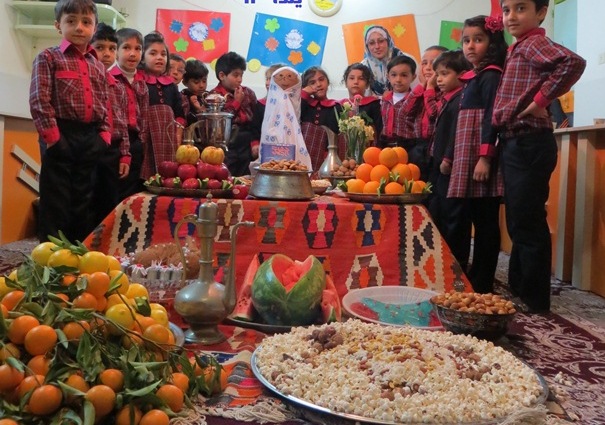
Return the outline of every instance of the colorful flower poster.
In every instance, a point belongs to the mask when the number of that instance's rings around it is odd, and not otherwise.
[[[266,67],[276,63],[283,63],[301,72],[312,66],[320,66],[322,61],[324,48],[327,37],[328,27],[297,20],[264,14],[257,13],[255,19],[249,46],[247,59],[249,63],[254,60],[258,61]]]
[[[364,35],[366,28],[372,25],[380,25],[387,29],[396,47],[415,58],[418,63],[421,58],[414,16],[410,14],[353,23],[342,25],[348,62],[350,63],[359,62],[363,59],[365,47],[364,39]]]
[[[442,21],[441,25],[439,43],[439,45],[451,50],[459,49],[462,47],[461,43],[462,35],[463,23],[459,22],[449,21]]]
[[[186,59],[193,58],[209,63],[228,51],[230,24],[230,14],[226,13],[199,11],[158,9],[156,17],[156,30],[163,34],[168,45],[171,53],[177,53]]]

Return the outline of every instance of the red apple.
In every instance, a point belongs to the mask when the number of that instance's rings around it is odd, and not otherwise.
[[[200,161],[197,165],[197,176],[202,180],[207,178],[210,179],[214,179],[216,170],[214,165],[210,164]]]
[[[228,180],[230,173],[228,169],[225,164],[220,164],[222,165],[214,165],[215,169],[215,178],[218,180]]]
[[[159,164],[158,169],[158,173],[163,177],[175,177],[177,176],[177,172],[179,165],[177,162],[173,161],[163,161]]]
[[[197,176],[197,169],[195,165],[189,164],[180,164],[178,167],[177,174],[181,181],[184,181],[190,178],[196,178]]]
[[[222,189],[222,182],[216,179],[209,179],[207,187],[209,188],[207,189]]]
[[[180,188],[181,186],[181,181],[179,177],[168,177],[170,178],[166,178],[162,179],[162,186],[168,188]]]
[[[192,177],[194,178],[189,178],[183,181],[182,186],[183,189],[199,189],[201,186],[201,182],[198,178]]]
[[[247,185],[237,184],[233,186],[233,197],[236,199],[244,199],[248,196],[249,192],[249,186]]]

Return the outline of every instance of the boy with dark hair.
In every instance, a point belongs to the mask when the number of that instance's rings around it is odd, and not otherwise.
[[[119,180],[128,176],[131,158],[126,115],[128,107],[128,100],[125,87],[121,84],[108,72],[107,76],[108,92],[108,101],[107,108],[112,130],[111,144],[106,151],[100,158],[94,174],[93,201],[95,208],[91,209],[93,225],[100,223],[113,209],[120,202],[119,191]],[[117,47],[117,41],[116,30],[110,26],[100,22],[90,44],[96,51],[99,59],[108,71],[115,63]]]
[[[172,52],[169,56],[169,74],[172,78],[174,82],[178,86],[182,82],[184,75],[186,71],[186,62],[184,58],[180,55]]]
[[[582,75],[587,62],[576,54],[546,37],[544,29],[539,28],[548,11],[548,0],[501,0],[504,26],[517,41],[508,49],[505,67],[494,105],[492,123],[499,130],[502,156],[507,228],[513,244],[510,259],[508,280],[512,293],[523,301],[532,312],[548,312],[550,308],[551,238],[547,221],[545,206],[549,193],[549,180],[557,161],[557,148],[548,107],[551,102],[568,91]]]
[[[184,98],[184,110],[188,126],[198,121],[197,114],[205,111],[203,95],[206,93],[207,83],[208,69],[201,60],[191,59],[185,63],[185,72],[182,81],[186,88],[180,91]]]
[[[96,5],[92,0],[59,0],[55,6],[55,26],[63,38],[59,46],[48,48],[39,53],[33,64],[29,98],[31,114],[40,137],[48,147],[43,156],[39,184],[40,197],[39,212],[39,237],[41,241],[46,241],[49,235],[57,236],[60,230],[71,240],[84,240],[91,228],[89,213],[92,196],[92,175],[99,158],[111,142],[110,125],[107,112],[108,94],[106,72],[102,63],[97,60],[96,52],[89,44],[98,21]]]
[[[233,176],[240,176],[249,174],[249,163],[253,159],[251,145],[259,140],[260,135],[253,121],[254,112],[257,99],[254,91],[241,85],[244,72],[246,68],[246,62],[244,58],[235,52],[228,52],[219,57],[215,66],[215,70],[219,83],[211,92],[225,96],[227,101],[223,110],[233,114],[233,124],[237,129],[232,137],[232,141],[228,144],[225,163]]]

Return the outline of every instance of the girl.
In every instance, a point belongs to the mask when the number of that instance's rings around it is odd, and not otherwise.
[[[360,63],[355,63],[348,66],[345,71],[343,77],[343,81],[348,91],[349,97],[340,101],[341,105],[347,102],[357,108],[360,114],[364,113],[373,121],[369,124],[373,125],[375,138],[373,145],[377,144],[378,137],[382,132],[383,126],[380,99],[375,96],[365,96],[366,92],[372,83],[373,79],[372,72],[367,66]]]
[[[305,142],[311,158],[313,171],[318,171],[327,153],[328,137],[323,125],[336,134],[339,134],[337,115],[343,110],[338,102],[327,97],[327,93],[330,82],[328,75],[321,67],[315,66],[307,69],[302,75],[301,116],[301,128]],[[338,151],[340,159],[344,159],[346,148],[343,137],[338,137]]]
[[[149,129],[149,140],[145,143],[142,176],[145,180],[157,173],[158,165],[164,161],[174,161],[175,153],[182,140],[183,130],[186,123],[181,96],[176,85],[173,80],[168,74],[170,68],[168,56],[169,52],[163,36],[157,32],[151,32],[144,37],[143,50],[143,57],[141,62],[149,92],[149,102],[146,119]]]
[[[473,259],[468,275],[475,291],[484,293],[492,291],[494,278],[500,247],[499,213],[503,184],[497,160],[496,131],[491,125],[493,105],[507,51],[507,45],[504,38],[502,18],[481,15],[465,20],[462,37],[463,54],[474,68],[461,77],[464,84],[459,111],[450,181],[447,196],[451,198],[466,198],[471,220],[475,230],[474,239]],[[467,235],[470,243],[470,227]]]

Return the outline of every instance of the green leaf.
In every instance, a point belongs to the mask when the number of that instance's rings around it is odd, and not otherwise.
[[[81,336],[76,355],[76,360],[81,367],[85,374],[84,378],[89,381],[94,381],[100,372],[105,369],[101,356],[99,344],[94,339],[90,333],[86,332]]]
[[[147,386],[146,387],[135,390],[130,389],[126,389],[126,391],[124,391],[125,395],[132,397],[141,397],[151,393],[162,383],[161,381],[157,381]]]
[[[94,405],[87,399],[85,399],[83,405],[83,425],[94,425],[96,415]]]
[[[151,314],[151,309],[150,304],[147,298],[143,297],[136,297],[134,298],[135,302],[135,308],[137,312],[144,316],[150,316]]]
[[[21,361],[14,357],[8,357],[5,361],[8,365],[16,369],[20,372],[25,372],[25,366]]]
[[[74,396],[83,397],[85,396],[85,393],[63,382],[59,381],[56,382],[63,391],[64,395],[70,395]]]

